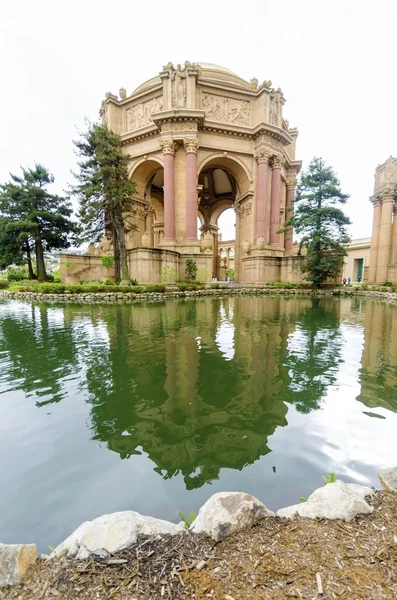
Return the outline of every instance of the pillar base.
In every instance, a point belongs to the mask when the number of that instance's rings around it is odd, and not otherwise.
[[[170,238],[163,238],[159,244],[159,248],[165,247],[166,248],[175,248],[175,247],[177,244],[176,239]]]

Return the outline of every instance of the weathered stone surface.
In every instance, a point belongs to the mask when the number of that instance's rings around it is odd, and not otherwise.
[[[183,531],[183,526],[174,524],[170,522],[142,515],[134,511],[124,511],[104,515],[91,521],[85,522],[54,550],[50,557],[51,559],[66,554],[82,560],[94,555],[104,557],[127,548],[134,544],[139,537],[161,534],[176,534]]]
[[[379,470],[377,473],[381,483],[385,490],[397,492],[397,467],[393,467],[395,468],[385,469]]]
[[[36,559],[36,544],[26,545],[18,544],[8,545],[0,543],[0,587],[19,585],[28,567],[34,563]]]
[[[373,512],[373,508],[366,502],[365,497],[372,494],[372,490],[367,487],[354,484],[345,483],[338,479],[336,482],[327,484],[323,487],[317,489],[311,494],[306,502],[284,508],[277,511],[277,517],[293,518],[296,515],[313,519],[318,518],[351,520],[358,514],[369,514]]]
[[[212,537],[213,540],[218,541],[233,533],[249,527],[265,517],[274,516],[276,515],[257,499],[249,494],[237,492],[223,492],[214,494],[201,508],[194,522],[190,527],[190,530],[195,533],[204,533]]]

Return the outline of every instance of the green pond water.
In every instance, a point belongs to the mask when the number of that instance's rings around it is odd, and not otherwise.
[[[333,469],[343,480],[378,486],[376,469],[397,464],[397,307],[353,299],[228,297],[224,298],[127,305],[47,305],[13,301],[0,301],[0,543],[36,542],[40,552],[59,543],[84,521],[105,513],[129,509],[177,522],[179,510],[196,510],[216,491],[244,491],[259,497],[271,510],[297,502],[322,484],[321,476]]]

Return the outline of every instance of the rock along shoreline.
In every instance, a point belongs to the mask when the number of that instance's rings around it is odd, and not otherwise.
[[[373,531],[380,531],[386,547],[391,547],[393,557],[397,558],[397,467],[378,471],[380,481],[385,491],[381,492],[368,487],[339,480],[324,485],[313,492],[306,501],[272,512],[258,499],[248,494],[239,492],[227,492],[215,493],[200,509],[197,516],[188,529],[184,523],[176,524],[156,518],[141,515],[131,510],[104,515],[81,525],[49,555],[42,555],[37,559],[35,545],[16,544],[12,545],[0,544],[0,595],[14,586],[17,596],[5,596],[25,599],[31,596],[18,595],[23,589],[25,578],[30,586],[34,585],[34,578],[28,576],[32,569],[41,569],[40,564],[45,563],[47,569],[56,569],[59,578],[60,569],[70,570],[71,564],[76,573],[85,573],[88,569],[77,565],[102,565],[114,573],[114,568],[129,564],[124,555],[132,547],[137,557],[140,549],[141,561],[149,564],[157,549],[166,543],[175,549],[175,545],[200,548],[197,556],[205,556],[199,562],[193,556],[193,564],[181,566],[181,571],[199,573],[209,565],[213,547],[227,539],[235,540],[240,533],[254,544],[256,534],[261,535],[260,526],[290,533],[309,520],[312,533],[317,527],[326,528],[325,522],[347,523],[339,526],[342,531],[349,531],[362,525],[369,516],[379,520],[382,502],[388,502],[388,511],[385,516],[394,526],[394,531],[386,526],[372,523],[371,536]],[[40,598],[60,596],[64,598],[86,597],[86,594],[68,595],[54,588],[49,588],[49,595],[42,591]],[[182,577],[174,568],[167,576],[179,575],[178,586],[184,588]],[[134,581],[140,573],[139,569],[126,577]],[[365,558],[365,543],[360,553],[351,557]],[[279,597],[273,596],[238,595],[246,598]],[[164,593],[160,587],[159,594],[145,597],[162,598]],[[280,546],[272,549],[285,555],[285,549]],[[183,598],[184,594],[176,595],[168,591],[168,597]],[[94,595],[88,597],[101,599],[108,596]],[[216,566],[212,565],[214,574],[218,573]],[[131,597],[122,595],[115,598]],[[379,598],[375,595],[368,598]],[[77,591],[85,589],[77,587]]]
[[[283,296],[288,297],[292,296],[313,297],[359,297],[382,301],[393,304],[397,304],[397,293],[366,290],[341,288],[318,290],[295,288],[290,289],[269,287],[227,287],[219,289],[206,289],[191,291],[142,292],[138,294],[129,292],[121,292],[75,293],[67,292],[56,294],[48,294],[32,292],[13,292],[5,290],[0,292],[0,299],[12,299],[53,303],[101,304],[143,302],[156,302],[173,299],[187,299],[208,297],[245,296]]]

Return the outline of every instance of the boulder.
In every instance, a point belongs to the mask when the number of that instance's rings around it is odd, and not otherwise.
[[[385,469],[379,470],[377,473],[379,478],[382,485],[385,490],[390,491],[397,492],[397,467],[393,467],[395,468]]]
[[[212,537],[213,540],[218,541],[233,533],[250,527],[265,517],[274,516],[276,515],[257,499],[249,494],[237,492],[224,492],[214,494],[201,508],[196,518],[190,527],[190,531],[197,533],[204,533]]]
[[[373,507],[368,504],[365,499],[365,497],[373,494],[370,488],[356,484],[345,483],[339,479],[336,482],[327,484],[323,487],[317,489],[311,494],[306,502],[284,508],[277,511],[277,517],[293,518],[296,515],[303,517],[314,519],[316,518],[339,519],[346,521],[351,521],[357,514],[369,514],[373,512]]]
[[[177,534],[184,530],[184,526],[147,516],[143,516],[135,511],[124,511],[104,515],[91,521],[85,522],[71,534],[68,538],[58,545],[50,556],[51,559],[66,555],[82,560],[94,555],[104,558],[111,554],[124,550],[137,542],[138,538],[145,536],[152,536],[160,534]]]
[[[17,544],[9,545],[0,543],[0,587],[19,585],[28,567],[36,562],[36,545],[34,544],[27,545]]]

